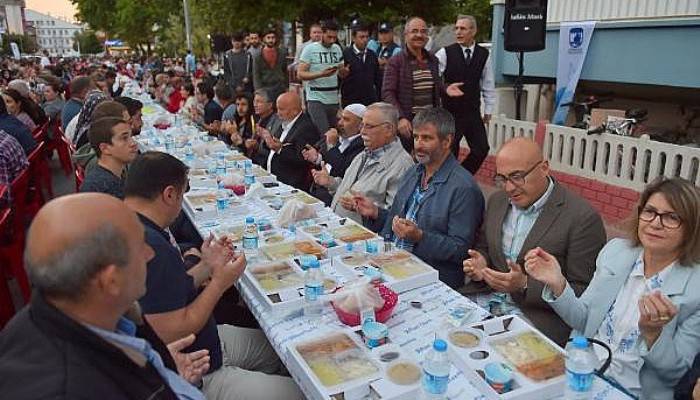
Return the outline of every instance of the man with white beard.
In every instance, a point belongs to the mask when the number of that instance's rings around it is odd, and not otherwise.
[[[412,120],[415,158],[419,162],[406,172],[399,184],[398,191],[389,210],[380,208],[367,197],[359,193],[354,195],[355,208],[362,217],[364,225],[386,237],[391,237],[397,247],[411,252],[438,270],[440,280],[455,289],[464,285],[464,279],[461,260],[475,240],[475,234],[480,226],[484,209],[484,198],[473,176],[460,165],[451,152],[451,144],[454,139],[455,123],[451,114],[443,108],[429,108],[419,112]]]

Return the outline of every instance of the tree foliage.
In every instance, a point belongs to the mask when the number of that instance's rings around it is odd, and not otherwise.
[[[13,55],[10,46],[10,42],[15,42],[18,46],[22,54],[33,54],[37,52],[38,48],[36,42],[34,38],[26,34],[22,35],[18,34],[2,34],[2,47],[1,51],[3,55]]]
[[[73,46],[74,50],[79,51],[83,54],[92,54],[101,53],[103,50],[103,46],[97,37],[94,31],[90,30],[86,30],[82,32],[76,32]]]
[[[240,30],[262,30],[268,27],[279,27],[282,21],[296,21],[306,25],[312,22],[333,18],[342,25],[358,17],[369,24],[387,20],[398,24],[415,15],[423,17],[428,23],[438,25],[453,22],[458,13],[474,14],[479,24],[479,40],[490,38],[491,12],[489,0],[445,0],[428,3],[424,0],[368,0],[357,2],[350,2],[346,0],[264,0],[189,0],[195,51],[199,52],[208,47],[208,41],[203,40],[206,34],[230,34]],[[117,37],[128,42],[131,46],[148,50],[158,41],[158,48],[170,52],[181,52],[184,48],[184,24],[182,0],[71,0],[79,11],[77,17],[95,29],[104,31],[110,38]]]

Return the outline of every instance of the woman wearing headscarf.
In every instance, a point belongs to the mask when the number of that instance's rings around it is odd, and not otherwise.
[[[83,145],[88,142],[88,138],[87,134],[93,114],[97,105],[108,99],[104,92],[98,90],[94,90],[87,95],[87,96],[83,106],[78,116],[77,115],[78,120],[73,141],[77,148],[79,148]]]

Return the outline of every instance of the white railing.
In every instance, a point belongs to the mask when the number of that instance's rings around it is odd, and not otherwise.
[[[495,155],[496,151],[500,148],[503,143],[515,137],[525,136],[529,138],[534,139],[535,132],[537,124],[533,122],[516,120],[508,118],[503,115],[494,115],[489,124],[487,133],[490,147],[490,154]]]
[[[595,20],[599,21],[662,18],[671,18],[700,16],[700,0],[550,0],[548,4],[547,17],[548,23],[555,23],[569,21]]]
[[[554,125],[547,125],[544,138],[543,151],[553,170],[569,174],[588,178],[614,185],[639,191],[649,182],[658,176],[681,177],[689,180],[695,184],[700,186],[700,148],[676,145],[644,139],[607,134],[597,135],[587,135],[585,130]],[[508,119],[502,116],[496,116],[490,122],[488,135],[492,155],[506,141],[516,136],[535,137],[536,123]]]

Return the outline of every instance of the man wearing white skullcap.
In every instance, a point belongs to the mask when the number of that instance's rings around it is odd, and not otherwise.
[[[360,134],[360,126],[366,110],[365,106],[361,104],[350,104],[340,111],[336,128],[329,129],[316,147],[308,146],[301,152],[308,162],[315,164],[317,168],[323,168],[333,177],[342,178],[355,156],[364,150],[364,144]],[[330,205],[332,197],[326,188],[314,185],[310,193]]]

